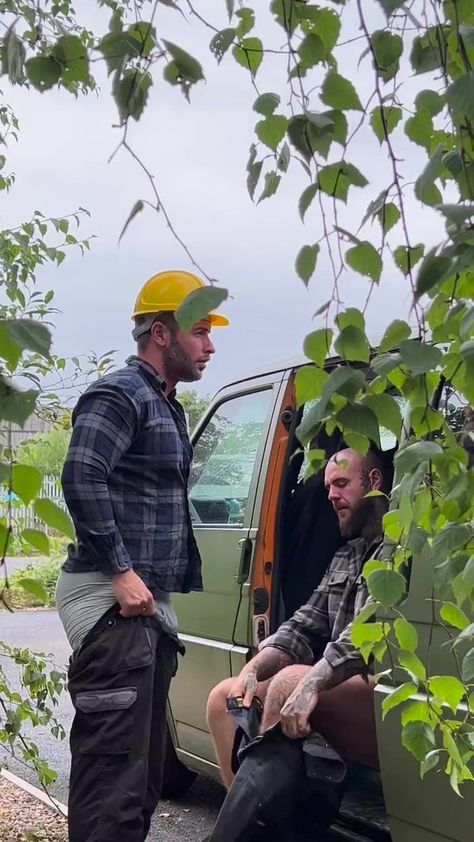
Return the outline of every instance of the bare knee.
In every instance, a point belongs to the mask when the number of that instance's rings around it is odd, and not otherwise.
[[[226,713],[227,707],[227,698],[232,685],[234,683],[234,679],[225,679],[212,689],[208,697],[206,713],[208,725],[212,728],[213,723]]]

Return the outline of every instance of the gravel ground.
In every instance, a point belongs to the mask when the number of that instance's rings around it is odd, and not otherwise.
[[[67,842],[67,826],[66,819],[54,810],[47,807],[12,783],[0,776],[0,839],[4,842],[46,842]]]

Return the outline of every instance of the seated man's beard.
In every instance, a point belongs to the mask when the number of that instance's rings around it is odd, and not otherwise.
[[[350,540],[361,536],[364,529],[369,522],[373,521],[375,530],[375,523],[377,516],[374,504],[374,500],[370,498],[363,498],[354,508],[348,518],[340,524],[340,531],[342,536]]]

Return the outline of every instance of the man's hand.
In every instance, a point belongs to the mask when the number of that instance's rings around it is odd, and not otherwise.
[[[245,667],[236,679],[230,690],[228,698],[243,698],[244,707],[249,708],[256,694],[258,685],[256,669]]]
[[[112,585],[115,596],[121,607],[120,614],[125,617],[131,617],[139,615],[154,615],[155,611],[155,604],[153,596],[141,578],[131,569],[124,573],[112,575]]]
[[[318,700],[317,680],[310,673],[303,678],[289,697],[281,709],[280,718],[282,730],[286,736],[295,739],[306,737],[311,732],[312,728],[309,722],[309,718],[317,706]]]

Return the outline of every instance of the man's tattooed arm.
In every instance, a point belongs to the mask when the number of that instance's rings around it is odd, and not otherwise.
[[[270,678],[282,669],[292,663],[294,659],[287,653],[275,647],[268,646],[256,655],[243,669],[235,681],[229,695],[234,698],[241,697],[245,707],[249,707],[258,690],[258,682],[264,681]]]
[[[333,670],[328,662],[323,657],[305,676],[300,682],[294,691],[287,699],[281,710],[281,721],[283,730],[288,737],[299,738],[307,735],[311,729],[309,718],[317,706],[319,691],[330,689],[334,684]]]

